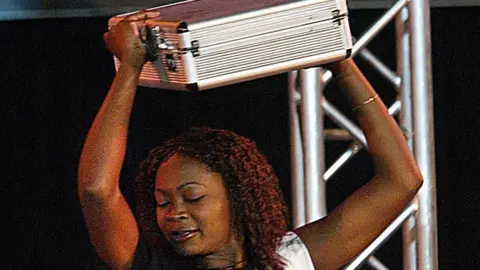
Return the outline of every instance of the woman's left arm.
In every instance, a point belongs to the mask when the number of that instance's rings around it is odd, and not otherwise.
[[[395,219],[414,197],[422,183],[422,178],[412,154],[400,129],[395,121],[379,98],[374,98],[377,94],[351,58],[327,66],[333,72],[342,89],[348,96],[356,112],[357,119],[366,137],[376,173],[373,179],[356,191],[324,218],[301,227],[295,231],[306,245],[310,253],[316,269],[338,269],[350,261],[364,249]]]

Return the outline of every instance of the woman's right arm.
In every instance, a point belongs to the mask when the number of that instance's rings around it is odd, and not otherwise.
[[[140,72],[145,60],[145,54],[138,36],[138,21],[159,15],[155,13],[148,12],[129,16],[122,22],[105,34],[105,42],[110,51],[120,59],[121,65],[102,105],[93,122],[86,139],[80,159],[78,174],[78,194],[84,217],[91,241],[101,259],[111,268],[124,268],[131,262],[139,237],[139,233],[136,221],[133,214],[120,190],[119,183],[119,178],[124,159],[129,121],[130,116]]]

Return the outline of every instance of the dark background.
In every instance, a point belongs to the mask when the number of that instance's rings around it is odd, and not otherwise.
[[[1,190],[4,198],[1,222],[4,234],[2,268],[17,269],[81,269],[88,256],[89,242],[76,194],[76,176],[77,164],[84,138],[114,76],[112,57],[103,45],[102,35],[106,30],[108,17],[86,18],[43,19],[0,22],[1,84],[2,89],[0,98],[2,171]],[[479,8],[434,8],[431,13],[432,23],[432,55],[435,116],[435,133],[438,216],[439,258],[441,269],[478,269],[479,217],[479,183],[477,135],[480,131],[478,102],[480,79],[478,60]],[[285,74],[209,91],[197,95],[144,88],[139,89],[133,112],[128,151],[122,178],[122,188],[132,203],[132,182],[138,170],[138,162],[143,159],[149,149],[189,126],[202,125],[231,129],[255,140],[274,166],[281,180],[287,202],[290,203],[290,174],[287,89]],[[370,177],[371,167],[366,153],[362,152],[328,184],[328,202],[331,209]],[[390,25],[370,44],[369,49],[394,69],[395,63],[394,27]],[[397,234],[377,255],[391,269],[401,269],[401,237]],[[352,11],[351,21],[354,34],[358,36],[383,12],[378,10]],[[395,96],[391,87],[359,59],[360,66],[388,104]],[[345,148],[346,143],[327,143],[326,163],[330,163]],[[340,108],[347,108],[344,98],[334,87],[329,86],[326,96]]]

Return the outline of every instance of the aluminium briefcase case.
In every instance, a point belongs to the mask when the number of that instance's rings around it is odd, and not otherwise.
[[[148,87],[174,90],[199,91],[277,74],[297,69],[320,65],[349,57],[352,47],[352,39],[349,26],[346,0],[195,0],[154,7],[147,10],[160,11],[160,16],[146,21],[142,36],[149,53],[148,61],[144,66],[140,76],[139,85]],[[115,26],[124,16],[132,13],[127,13],[110,18],[109,27]],[[115,66],[118,71],[120,63],[115,57]]]

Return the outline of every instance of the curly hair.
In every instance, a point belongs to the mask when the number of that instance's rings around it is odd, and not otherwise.
[[[259,151],[254,142],[231,131],[203,127],[201,128],[192,128],[180,135],[167,141],[163,145],[152,150],[146,159],[141,163],[140,172],[136,180],[137,210],[140,226],[145,235],[154,245],[166,247],[168,246],[156,222],[156,206],[153,192],[155,183],[156,173],[160,165],[174,155],[178,154],[195,159],[205,164],[210,170],[221,174],[226,188],[232,215],[232,229],[244,237],[247,265],[265,269],[283,269],[284,264],[282,260],[276,253],[276,249],[287,230],[287,209],[284,203],[277,176],[264,155]]]

